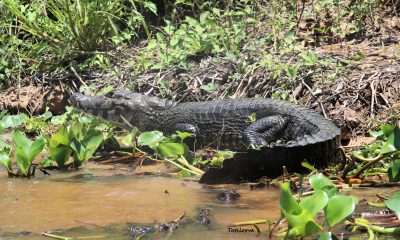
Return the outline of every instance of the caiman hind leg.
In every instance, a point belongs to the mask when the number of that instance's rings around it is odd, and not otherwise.
[[[270,142],[278,139],[282,136],[287,124],[288,119],[279,115],[273,115],[275,116],[270,116],[263,118],[257,120],[246,128],[243,133],[243,137],[245,144],[246,142],[249,146],[258,147],[268,147]]]

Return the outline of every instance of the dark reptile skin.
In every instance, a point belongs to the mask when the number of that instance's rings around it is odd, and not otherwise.
[[[280,116],[276,118],[265,118],[267,124],[273,120],[277,122],[268,129],[271,138],[267,142],[283,138],[283,143],[276,144],[274,148],[279,149],[286,149],[312,146],[312,153],[328,162],[334,158],[334,153],[339,145],[340,130],[331,122],[313,110],[283,101],[271,99],[241,99],[200,102],[176,103],[156,98],[151,96],[151,104],[146,103],[146,98],[137,100],[124,91],[121,95],[126,96],[125,99],[102,97],[91,97],[76,93],[71,98],[72,104],[84,111],[111,121],[122,127],[129,129],[134,125],[142,131],[158,130],[170,135],[178,130],[196,133],[195,148],[203,148],[208,146],[219,149],[228,149],[236,151],[247,151],[250,144],[244,140],[244,131],[253,123],[252,127],[257,128],[257,124],[262,124],[262,118],[274,116]],[[249,117],[254,113],[257,121],[252,122]],[[125,120],[115,119],[122,115]]]

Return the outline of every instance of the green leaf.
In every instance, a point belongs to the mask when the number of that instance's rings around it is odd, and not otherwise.
[[[251,122],[255,122],[257,119],[256,120],[256,116],[257,118],[256,113],[251,113],[248,117]]]
[[[375,131],[369,130],[368,132],[372,137],[377,138],[381,136],[383,136],[384,133],[381,131]]]
[[[57,163],[58,166],[61,167],[65,166],[66,162],[68,161],[70,156],[72,152],[72,149],[68,146],[57,146],[59,147],[54,147],[50,148],[50,158]]]
[[[326,192],[328,189],[333,188],[334,188],[334,185],[331,180],[325,177],[322,173],[317,173],[319,174],[312,175],[309,180],[312,187],[315,191],[319,190],[323,190]]]
[[[317,240],[336,240],[338,239],[334,234],[333,236],[332,232],[325,232],[323,233],[319,236]]]
[[[383,154],[391,153],[397,151],[396,147],[392,144],[388,142],[385,142],[384,144],[383,142],[380,153]]]
[[[97,95],[95,96],[103,96],[113,91],[116,88],[113,85],[109,85],[103,88],[95,94]]]
[[[45,121],[53,117],[53,116],[52,112],[45,110],[47,111],[38,117],[40,118],[44,121]]]
[[[400,219],[400,192],[398,192],[392,196],[387,200],[384,202],[387,207],[396,214],[397,218]]]
[[[384,125],[380,126],[380,128],[384,136],[388,137],[393,133],[394,129],[395,128],[391,125],[385,124],[387,125]]]
[[[299,235],[303,237],[306,237],[311,235],[321,230],[323,228],[318,224],[317,224],[310,214],[305,210],[301,210],[303,211],[299,214],[288,214],[283,211],[283,213],[286,218],[288,222],[289,228],[289,232],[288,237],[293,238]]]
[[[69,138],[71,139],[75,139],[82,140],[83,138],[83,124],[79,122],[74,122],[73,124],[68,126],[67,129],[67,130],[69,134]]]
[[[383,143],[382,147],[381,148],[381,154],[384,154],[394,152],[400,149],[400,130],[398,126],[396,125],[393,129],[393,126],[391,129],[387,126],[389,126],[392,127],[390,125],[383,125],[386,126],[385,128],[381,127],[383,133],[384,131],[385,135],[391,132],[387,140],[387,142]],[[382,129],[386,129],[385,131]]]
[[[205,85],[200,86],[200,89],[204,90],[211,93],[216,91],[218,89],[217,85],[213,82],[211,82]]]
[[[51,123],[55,125],[60,125],[64,123],[65,123],[65,122],[67,118],[67,117],[64,113],[63,115],[55,116],[54,115],[51,119]]]
[[[46,141],[43,137],[39,137],[33,142],[29,150],[28,157],[33,160],[43,149],[46,143]]]
[[[135,139],[138,133],[138,129],[136,127],[132,129],[130,133],[123,138],[121,142],[126,146],[133,146],[135,143]]]
[[[185,149],[182,143],[164,143],[159,146],[160,153],[164,156],[167,157],[175,157],[181,155],[182,155],[185,153]]]
[[[93,117],[85,115],[82,116],[78,118],[79,123],[84,124],[82,125],[89,124],[94,120]]]
[[[7,114],[8,110],[6,109],[7,110],[2,110],[0,113],[0,119],[4,117],[2,116],[5,116]]]
[[[154,147],[156,145],[165,138],[163,135],[163,133],[158,131],[152,131],[148,132],[144,132],[139,135],[138,140],[139,145],[144,146]]]
[[[311,215],[307,210],[302,208],[297,202],[293,196],[290,190],[290,186],[288,182],[281,184],[280,205],[282,213],[288,221],[289,229],[289,237],[294,237],[298,235],[305,237],[311,235],[316,232],[323,228],[316,223]]]
[[[0,164],[4,166],[6,168],[7,172],[12,172],[11,165],[11,161],[8,154],[3,151],[0,151]]]
[[[97,149],[103,141],[104,140],[102,132],[99,131],[94,129],[92,129],[87,133],[87,137],[84,140],[85,149],[86,149],[85,157],[84,161],[86,161],[90,159],[93,155]]]
[[[1,140],[0,141],[0,151],[3,151],[7,153],[8,154],[10,154],[12,150],[12,146]]]
[[[16,145],[16,148],[20,148],[21,149],[27,154],[29,150],[32,143],[31,141],[22,134],[19,131],[15,130],[12,135],[13,140]]]
[[[41,162],[40,160],[39,164],[42,168],[43,167],[49,167],[53,165],[51,164],[55,161],[51,158],[49,157],[44,158]]]
[[[29,118],[24,114],[21,114],[17,115],[7,115],[2,118],[1,121],[0,121],[3,128],[15,128],[25,123]]]
[[[51,148],[54,147],[56,147],[60,145],[69,146],[71,141],[67,128],[64,124],[59,128],[59,129],[51,138],[49,141],[49,144]]]
[[[186,138],[191,137],[195,136],[194,135],[194,134],[186,132],[184,132],[176,131],[177,135],[181,140],[182,143]]]
[[[290,190],[290,186],[288,182],[281,184],[280,203],[280,208],[288,214],[300,214],[302,210],[302,209],[293,196]]]
[[[302,52],[299,54],[305,61],[305,65],[311,66],[316,65],[316,64],[318,60],[317,56],[315,52]]]
[[[308,162],[307,161],[303,161],[301,164],[302,166],[308,169],[312,172],[317,172],[317,169]]]
[[[400,130],[398,125],[396,125],[393,130],[393,131],[390,135],[387,141],[389,143],[393,145],[396,149],[400,149]]]
[[[325,209],[325,214],[329,227],[332,227],[338,223],[339,223],[345,219],[345,218],[353,213],[355,208],[355,202],[354,200],[351,196],[335,195],[331,197],[330,197],[327,205]]]
[[[389,163],[388,172],[389,181],[392,182],[396,182],[400,181],[400,159],[394,159]]]
[[[314,192],[314,194],[301,200],[299,204],[303,209],[307,210],[310,215],[313,216],[314,216],[328,204],[328,196],[325,192],[321,190],[318,190]]]
[[[76,165],[79,166],[85,161],[85,148],[77,139],[73,139],[70,145],[70,146],[74,153],[74,164],[78,164]]]
[[[30,162],[28,157],[26,153],[19,148],[16,148],[16,150],[15,155],[17,164],[20,170],[24,176],[28,176],[29,167],[31,166],[31,162]]]
[[[15,130],[12,135],[12,137],[16,145],[16,150],[15,154],[16,158],[16,162],[24,176],[28,176],[29,174],[30,167],[34,158],[42,151],[45,145],[46,141],[43,137],[40,137],[33,142],[28,139],[22,134],[18,131]]]
[[[143,4],[145,8],[146,8],[152,12],[156,15],[157,15],[157,7],[153,2],[149,1],[142,1]]]

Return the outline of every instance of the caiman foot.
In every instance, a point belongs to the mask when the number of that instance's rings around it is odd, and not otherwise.
[[[287,118],[283,117],[279,115],[273,115],[275,116],[270,116],[257,120],[249,126],[246,129],[243,133],[243,139],[250,147],[254,148],[258,148],[269,147],[269,143],[279,138],[282,134],[287,124]]]

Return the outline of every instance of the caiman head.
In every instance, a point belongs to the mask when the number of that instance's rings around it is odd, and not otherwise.
[[[155,115],[160,111],[166,110],[176,105],[175,102],[160,98],[147,96],[139,93],[135,93],[124,90],[118,89],[104,96],[89,96],[79,93],[75,93],[71,96],[70,101],[73,106],[87,113],[100,117],[113,123],[118,126],[126,129],[130,129],[134,126],[144,130],[146,122],[148,122],[150,117]]]

